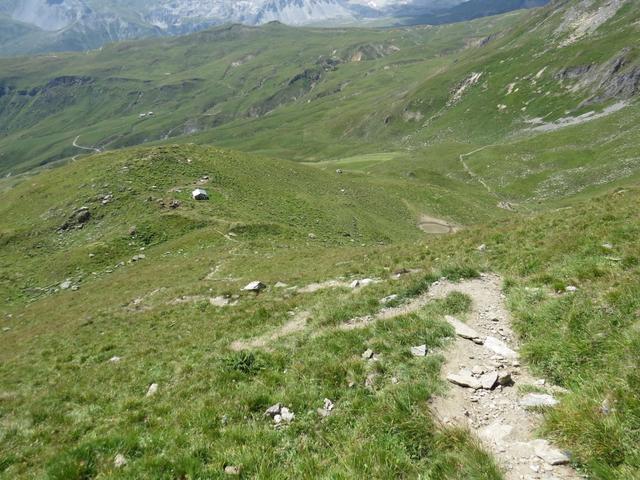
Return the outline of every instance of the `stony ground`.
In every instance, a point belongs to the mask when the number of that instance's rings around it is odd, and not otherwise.
[[[434,398],[432,408],[439,420],[445,424],[466,427],[475,433],[495,456],[504,469],[506,480],[553,480],[582,478],[568,465],[569,457],[545,440],[537,437],[535,431],[541,420],[540,409],[553,406],[562,390],[547,384],[543,379],[535,379],[518,360],[517,344],[501,289],[501,279],[493,275],[484,275],[479,278],[458,283],[443,281],[435,283],[427,294],[432,298],[443,298],[451,292],[460,292],[470,296],[473,302],[472,311],[465,323],[451,317],[447,317],[457,331],[456,340],[447,351],[443,373],[452,385],[448,395]]]

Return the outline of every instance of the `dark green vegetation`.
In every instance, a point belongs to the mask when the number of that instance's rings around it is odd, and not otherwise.
[[[502,274],[526,360],[536,373],[568,389],[559,406],[545,415],[545,433],[572,452],[575,463],[595,478],[624,480],[640,477],[640,327],[640,232],[638,176],[638,6],[624,1],[600,27],[584,31],[560,28],[575,6],[579,18],[592,18],[584,2],[564,2],[525,16],[517,14],[447,27],[391,30],[300,31],[273,24],[263,29],[230,27],[183,38],[116,45],[88,54],[1,61],[2,172],[25,172],[0,180],[0,478],[222,478],[224,466],[239,465],[247,478],[419,478],[499,479],[501,473],[468,433],[443,429],[428,415],[428,398],[446,388],[440,381],[441,351],[451,333],[442,316],[468,310],[468,297],[452,295],[417,312],[348,332],[339,328],[345,321],[380,310],[380,298],[398,293],[398,304],[421,294],[441,275],[457,281],[488,270]],[[416,226],[428,214],[466,227],[452,236],[425,236]],[[281,401],[297,414],[293,424],[276,431],[263,410]],[[274,285],[304,286],[339,278],[339,286],[307,293]],[[258,278],[270,287],[258,296],[242,293],[241,287]],[[355,290],[340,285],[368,276],[381,282]],[[335,412],[323,420],[316,411],[327,397],[335,402]],[[436,354],[414,359],[408,349],[424,343]],[[211,200],[197,203],[189,194],[198,185],[208,190]],[[360,355],[368,347],[382,356],[378,362],[365,362]],[[114,151],[91,156],[71,144],[77,145]],[[305,311],[311,315],[304,329],[290,327]],[[117,453],[126,456],[127,466],[114,468]],[[144,397],[151,383],[159,384],[155,397]],[[401,268],[413,272],[392,280],[389,276]],[[28,170],[57,160],[56,169]],[[202,146],[211,143],[243,152]],[[220,297],[237,304],[219,307]]]

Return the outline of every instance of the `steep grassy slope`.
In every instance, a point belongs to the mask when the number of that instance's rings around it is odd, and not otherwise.
[[[451,332],[442,321],[443,313],[464,313],[464,301],[436,302],[418,313],[347,332],[333,328],[352,318],[378,311],[380,298],[396,292],[406,299],[425,290],[440,274],[454,278],[492,269],[507,276],[507,293],[524,342],[527,360],[544,376],[569,389],[558,409],[548,413],[547,429],[594,478],[632,479],[639,473],[637,379],[638,244],[637,189],[618,191],[560,210],[493,223],[446,237],[416,241],[417,229],[390,187],[368,189],[368,180],[339,178],[359,202],[348,202],[329,193],[335,186],[335,172],[192,146],[140,149],[96,156],[34,176],[2,181],[2,308],[0,477],[46,476],[50,478],[158,478],[221,476],[225,465],[241,465],[245,475],[272,478],[303,476],[353,477],[364,472],[374,477],[501,478],[499,473],[466,433],[439,429],[428,416],[427,398],[443,389],[438,377],[441,357],[411,358],[408,347],[421,342],[436,350]],[[304,312],[310,312],[308,327],[239,354],[230,349],[231,342],[271,334]],[[299,287],[332,279],[347,281],[367,276],[382,282],[356,291],[342,287],[305,293],[274,285],[279,281]],[[281,400],[297,413],[291,427],[274,431],[263,410]],[[83,228],[56,231],[80,205],[88,205],[93,215]],[[205,174],[212,200],[198,203],[188,199],[190,188]],[[260,296],[239,295],[241,286],[259,278],[271,287]],[[336,413],[324,421],[315,412],[326,396],[336,402]],[[368,346],[383,355],[372,371],[359,357]],[[388,276],[399,268],[422,269],[393,281]],[[226,296],[237,304],[219,308],[208,300]],[[125,455],[128,465],[117,471],[112,461],[117,453]],[[157,396],[144,397],[150,383],[160,384]],[[116,184],[123,185],[104,206],[102,200]],[[358,219],[359,230],[343,233],[354,225],[341,219]],[[575,294],[562,293],[568,284],[579,287]],[[182,201],[176,209],[167,208],[173,198]],[[350,167],[371,159],[350,159]]]

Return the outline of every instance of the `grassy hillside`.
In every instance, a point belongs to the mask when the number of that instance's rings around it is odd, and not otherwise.
[[[0,210],[0,478],[223,478],[227,467],[238,467],[245,478],[351,478],[502,479],[504,474],[470,432],[443,426],[430,415],[429,399],[447,390],[439,372],[453,333],[444,315],[468,316],[470,300],[459,294],[431,302],[419,310],[354,329],[343,328],[350,320],[379,313],[382,299],[396,293],[399,306],[424,293],[442,276],[455,281],[494,271],[505,279],[504,292],[522,343],[523,361],[534,373],[563,388],[558,407],[544,412],[543,434],[570,452],[573,465],[591,479],[640,479],[639,279],[638,156],[638,7],[635,2],[568,1],[530,12],[448,26],[374,30],[297,30],[274,24],[262,28],[224,27],[187,37],[116,44],[95,52],[0,61],[0,172]],[[264,410],[279,402],[296,413],[293,423],[276,429]],[[429,236],[419,229],[433,217],[458,233]],[[241,289],[256,279],[268,285],[258,296]],[[195,186],[207,189],[211,199],[197,202],[190,197]],[[330,416],[318,414],[326,397],[336,405]],[[426,344],[428,356],[412,357],[410,347]],[[369,286],[351,289],[351,281],[373,279]],[[380,356],[369,363],[361,355],[368,348]]]
[[[339,179],[358,202],[347,202],[328,193],[334,186],[336,173],[207,148],[175,146],[100,155],[17,181],[2,181],[2,345],[0,410],[3,477],[94,478],[161,478],[221,476],[225,466],[240,465],[246,477],[274,478],[316,476],[321,469],[330,477],[350,477],[364,472],[375,477],[500,478],[500,472],[465,432],[442,429],[428,415],[427,399],[444,388],[439,379],[440,354],[417,360],[408,353],[409,347],[421,342],[436,350],[451,333],[442,320],[445,313],[464,314],[465,303],[454,299],[433,303],[421,312],[345,332],[334,326],[380,309],[379,299],[396,292],[410,299],[442,275],[458,278],[492,270],[507,276],[507,293],[530,364],[551,381],[569,389],[558,409],[548,413],[546,428],[594,478],[633,478],[639,473],[638,452],[637,314],[638,306],[637,189],[619,190],[557,211],[503,220],[446,237],[418,238],[418,230],[391,190],[367,189],[367,180]],[[308,328],[240,353],[229,348],[234,341],[270,334],[304,312],[310,312]],[[305,293],[287,288],[335,279],[351,280],[365,277],[378,278],[382,282],[356,291],[343,287]],[[262,412],[278,400],[290,406],[297,416],[290,428],[275,431]],[[87,205],[93,215],[83,228],[57,231],[78,206]],[[191,187],[206,174],[211,201],[197,203],[187,197]],[[262,295],[241,294],[241,287],[258,278],[270,286]],[[368,346],[384,356],[372,371],[359,357]],[[336,414],[323,421],[315,411],[329,397],[338,405]],[[122,470],[112,466],[115,455],[124,454],[129,464]],[[416,272],[392,281],[388,276],[402,267]],[[105,205],[101,204],[111,185],[121,185]],[[156,396],[144,397],[151,383],[160,385]],[[215,306],[209,299],[228,298],[228,307]],[[567,284],[579,287],[575,294],[562,294]],[[606,400],[612,414],[604,414],[599,407]],[[166,206],[175,198],[182,202],[175,210]]]

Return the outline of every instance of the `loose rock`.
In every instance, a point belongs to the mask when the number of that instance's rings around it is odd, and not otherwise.
[[[518,353],[511,349],[503,342],[497,338],[488,336],[484,341],[484,345],[486,348],[503,357],[513,359],[518,357]]]
[[[244,287],[243,290],[244,291],[256,292],[256,293],[261,291],[265,289],[266,285],[259,281],[253,281]]]
[[[414,356],[419,357],[423,357],[427,355],[427,346],[423,344],[423,345],[411,347],[411,354]]]
[[[567,464],[571,461],[568,455],[550,445],[549,442],[543,439],[538,439],[533,441],[534,451],[535,455],[543,460],[548,464],[554,466]]]
[[[241,471],[240,467],[236,466],[226,466],[224,470],[224,473],[227,475],[240,475]]]
[[[479,389],[483,386],[477,379],[462,372],[458,374],[451,374],[447,375],[447,380],[452,383],[459,386],[467,388]]]
[[[452,316],[448,315],[445,317],[447,322],[454,327],[456,335],[469,340],[479,339],[480,335],[473,329],[464,323]]]
[[[146,394],[146,397],[151,397],[155,395],[157,393],[159,386],[157,383],[154,383],[150,385]]]
[[[522,398],[519,403],[523,407],[527,408],[544,407],[552,407],[558,404],[558,401],[552,396],[547,394],[533,393],[529,393]]]
[[[117,454],[114,460],[114,464],[115,468],[121,468],[127,465],[127,461],[123,454]]]

